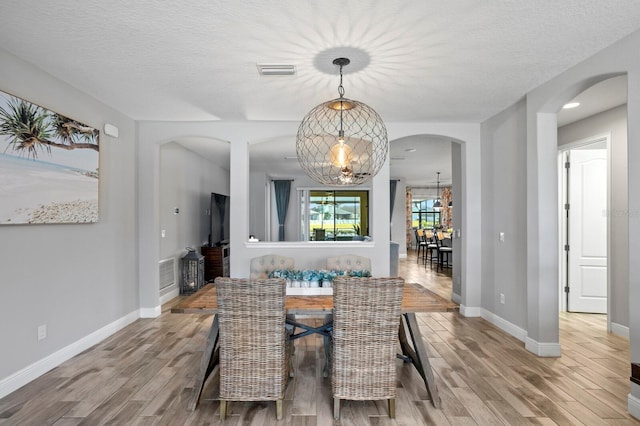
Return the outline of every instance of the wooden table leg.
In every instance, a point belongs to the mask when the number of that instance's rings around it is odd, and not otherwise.
[[[219,330],[218,315],[214,315],[212,324],[203,354],[201,359],[200,366],[196,374],[191,396],[188,405],[188,411],[194,411],[197,406],[204,384],[218,362],[218,358],[214,352],[218,339]]]
[[[401,322],[401,327],[399,333],[400,341],[404,354],[411,357],[414,365],[423,379],[429,395],[435,408],[440,408],[441,404],[440,398],[437,389],[431,366],[429,360],[426,346],[421,335],[416,318],[415,313],[406,313],[405,316],[407,327],[413,343],[413,351],[408,346],[405,333]],[[404,337],[404,342],[402,341]]]

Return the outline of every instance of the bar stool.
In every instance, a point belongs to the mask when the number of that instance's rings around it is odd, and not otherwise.
[[[426,251],[427,243],[424,237],[424,230],[422,229],[415,229],[416,242],[417,250],[417,263],[419,262],[420,258],[420,252],[422,248],[423,254],[424,255],[426,259]]]
[[[434,233],[430,230],[425,230],[425,239],[427,243],[426,247],[426,251],[424,255],[424,263],[426,269],[426,265],[428,258],[431,267],[432,267],[432,263],[434,259],[434,252],[438,253],[438,245],[435,238]]]
[[[438,253],[438,263],[440,270],[444,270],[444,258],[446,255],[447,266],[445,267],[449,268],[451,267],[450,262],[450,257],[452,253],[452,247],[447,246],[443,245],[444,235],[442,231],[438,231],[436,234],[436,240],[438,247],[437,249]]]

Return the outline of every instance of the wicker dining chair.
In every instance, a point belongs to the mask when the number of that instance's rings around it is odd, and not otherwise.
[[[337,256],[327,258],[325,266],[327,270],[344,271],[350,272],[353,271],[371,271],[371,261],[369,258],[357,255],[349,254]],[[329,377],[329,367],[331,355],[329,337],[325,335],[324,340],[325,360],[326,358],[325,366],[323,370],[323,377]],[[325,314],[325,323],[332,322],[333,318],[332,314]]]
[[[332,389],[334,401],[334,419],[340,420],[340,399],[355,400],[388,400],[389,418],[395,418],[396,376],[396,352],[404,282],[403,278],[372,278],[338,277],[334,281],[334,316],[332,338]]]
[[[225,420],[228,401],[276,401],[276,416],[278,420],[282,419],[282,404],[291,368],[293,345],[285,328],[285,290],[286,284],[284,279],[261,279],[255,280],[219,277],[215,280],[217,296],[219,324],[220,406],[220,419]]]

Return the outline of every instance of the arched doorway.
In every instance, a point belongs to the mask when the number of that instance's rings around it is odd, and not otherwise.
[[[578,181],[565,185],[560,184],[560,191],[565,190],[572,201],[573,209],[568,205],[567,213],[561,216],[561,237],[568,245],[560,244],[560,275],[564,292],[560,294],[560,306],[562,311],[576,312],[607,313],[607,330],[628,338],[628,266],[628,222],[625,213],[628,209],[627,138],[627,75],[620,75],[593,85],[570,100],[579,107],[561,110],[558,114],[558,147],[571,165],[582,163],[582,167],[565,167],[566,172],[559,174],[559,181],[572,177]],[[586,202],[578,202],[584,197],[592,198],[597,187],[602,187],[607,195],[592,209],[582,209]],[[599,236],[596,247],[592,244],[577,244],[583,239],[582,232],[584,228],[586,241],[592,232]],[[601,224],[582,227],[575,226],[590,218]],[[581,180],[598,179],[586,187],[584,193],[580,192]],[[603,176],[592,175],[599,172],[605,172]],[[563,229],[562,225],[567,221],[572,221]],[[600,231],[594,230],[594,226],[600,226]],[[586,109],[580,116],[580,108]],[[579,254],[586,249],[585,255]],[[565,207],[561,201],[561,209]]]
[[[528,311],[526,348],[539,356],[560,356],[558,312],[559,308],[559,238],[560,233],[559,216],[557,155],[558,145],[558,126],[557,113],[563,105],[591,86],[621,74],[604,74],[571,82],[563,87],[546,88],[535,93],[527,98],[527,259],[527,307]]]

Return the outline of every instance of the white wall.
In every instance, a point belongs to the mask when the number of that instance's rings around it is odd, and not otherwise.
[[[482,180],[483,196],[482,211],[483,223],[478,235],[482,240],[482,249],[479,254],[482,259],[482,307],[515,326],[526,329],[526,181],[524,172],[526,161],[526,104],[522,101],[482,124]],[[505,304],[499,302],[500,294],[505,294]],[[499,235],[502,231],[505,235],[504,242],[500,242]]]
[[[1,269],[0,298],[2,305],[0,312],[0,343],[0,397],[17,386],[50,368],[96,341],[85,337],[119,322],[116,328],[136,318],[139,305],[137,282],[137,244],[135,192],[136,130],[134,121],[65,83],[1,50],[2,71],[0,89],[100,129],[108,122],[119,128],[118,140],[100,133],[99,224],[1,226],[0,231],[0,255]],[[47,324],[48,338],[37,341],[37,326]]]
[[[266,202],[267,204],[266,190],[268,183],[268,179],[264,172],[251,172],[250,177],[250,201],[251,205],[250,212],[250,219],[249,234],[254,236],[261,241],[267,241],[266,218],[265,213],[267,210]],[[277,233],[274,238],[277,240]]]
[[[629,267],[628,246],[629,240],[627,215],[628,211],[627,133],[627,112],[626,105],[624,105],[562,127],[558,129],[558,146],[599,135],[610,134],[611,138],[610,147],[610,172],[611,180],[610,209],[608,213],[610,218],[610,237],[611,243],[609,257],[609,266],[611,279],[609,299],[610,303],[610,310],[609,315],[611,323],[625,327],[629,327],[629,305],[628,301],[629,287]]]

